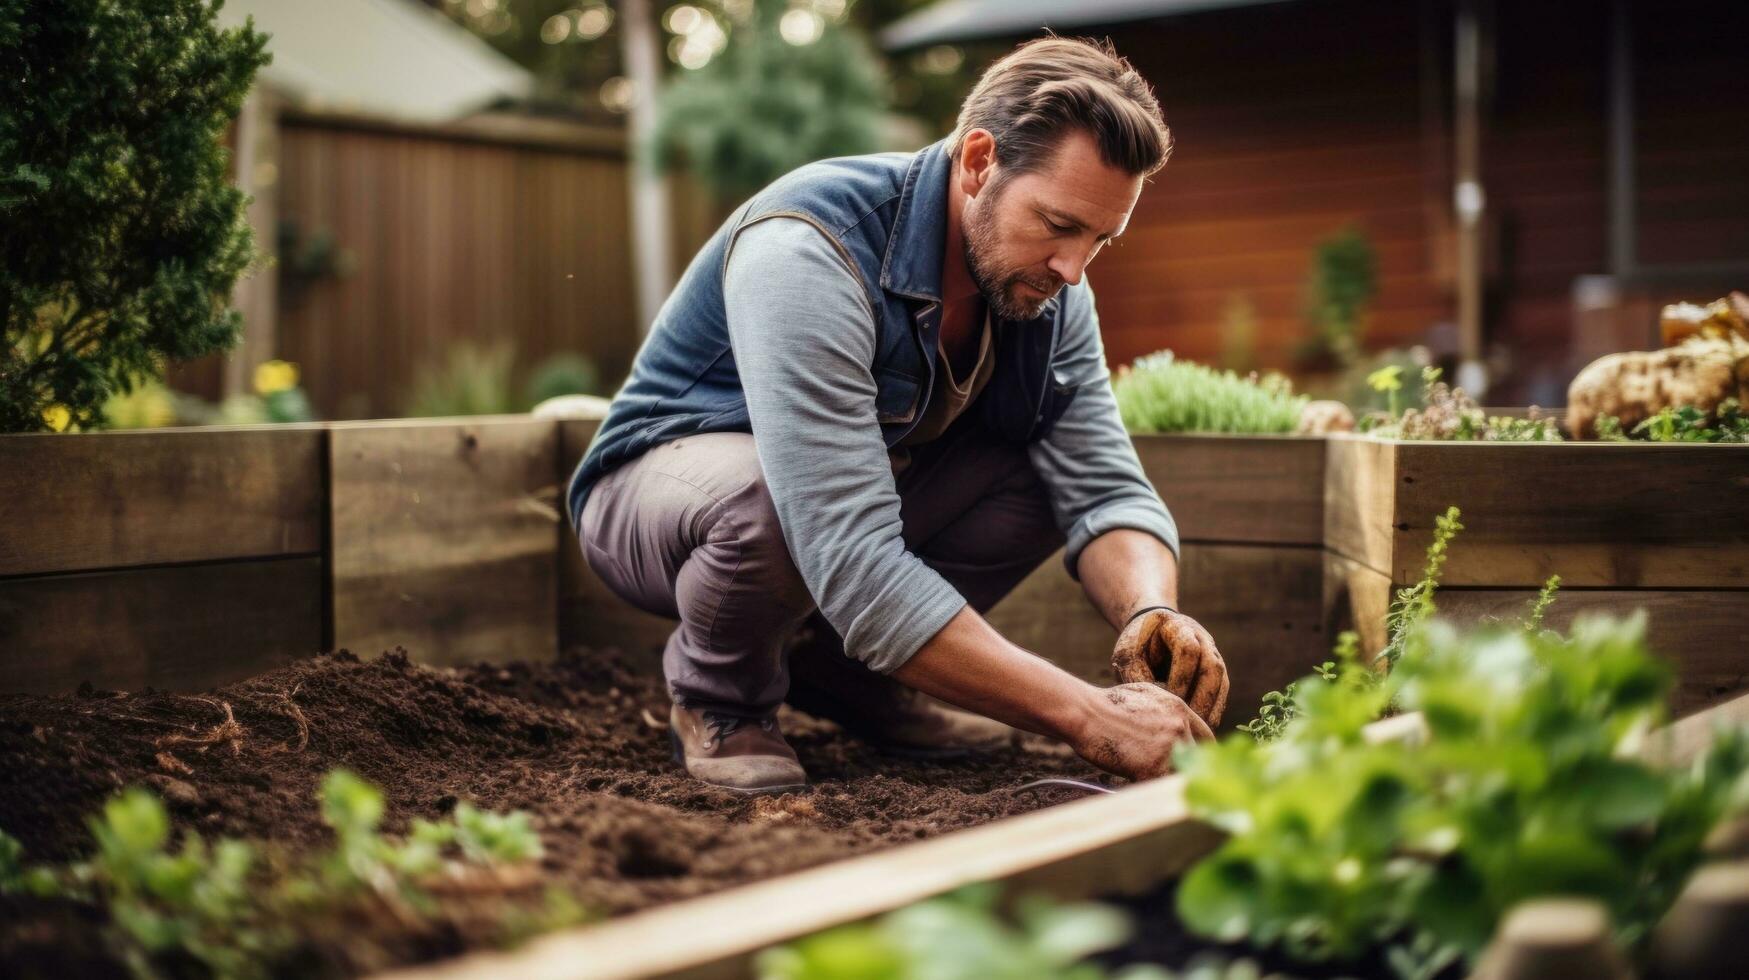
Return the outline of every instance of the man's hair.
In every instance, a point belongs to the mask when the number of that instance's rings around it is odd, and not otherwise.
[[[1172,138],[1157,99],[1148,83],[1105,41],[1051,36],[1024,43],[988,68],[963,103],[950,145],[956,157],[968,132],[981,128],[995,136],[997,162],[1012,177],[1044,167],[1067,134],[1078,129],[1092,136],[1105,163],[1133,175],[1148,176],[1162,168],[1171,152]]]

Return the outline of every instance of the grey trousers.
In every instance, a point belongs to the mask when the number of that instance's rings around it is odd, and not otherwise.
[[[685,707],[753,717],[769,714],[784,700],[790,681],[785,645],[804,623],[814,645],[832,648],[816,655],[843,657],[841,640],[820,615],[789,553],[749,433],[714,433],[677,438],[608,473],[594,486],[583,510],[579,538],[586,562],[618,596],[643,611],[680,620],[664,649],[663,668],[673,698]],[[997,440],[969,413],[938,439],[913,449],[896,479],[905,546],[954,585],[972,608],[984,613],[1065,542],[1051,513],[1046,491],[1022,447]]]

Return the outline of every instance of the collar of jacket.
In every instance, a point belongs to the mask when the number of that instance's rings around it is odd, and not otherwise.
[[[948,205],[949,182],[954,161],[945,138],[915,153],[905,176],[895,217],[882,262],[881,287],[889,292],[930,303],[940,304]],[[1060,293],[1044,303],[1038,318],[1052,317],[1060,301]]]

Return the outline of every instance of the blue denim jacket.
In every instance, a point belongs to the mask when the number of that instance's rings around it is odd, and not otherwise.
[[[936,370],[950,154],[945,140],[911,154],[893,153],[834,159],[807,165],[776,181],[734,212],[698,253],[659,312],[624,384],[570,482],[567,505],[576,527],[591,487],[604,473],[658,445],[694,433],[750,430],[748,413],[730,342],[723,293],[723,273],[735,234],[752,222],[780,215],[805,219],[827,235],[859,275],[877,319],[876,414],[887,446],[895,446],[919,420]],[[1020,444],[1045,437],[1075,396],[1076,386],[1053,368],[1053,355],[1063,331],[1063,296],[1059,294],[1031,321],[996,331],[995,371],[977,406],[994,432]]]

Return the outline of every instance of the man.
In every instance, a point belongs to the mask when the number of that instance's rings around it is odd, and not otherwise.
[[[750,794],[800,789],[807,778],[774,720],[785,699],[895,751],[940,755],[1004,745],[1012,726],[1064,740],[1089,762],[1133,779],[1165,773],[1176,743],[1208,735],[1226,705],[1227,673],[1210,636],[1177,607],[1177,528],[1141,470],[1114,405],[1085,267],[1125,226],[1146,178],[1166,162],[1171,138],[1149,86],[1107,46],[1053,37],[1024,45],[989,69],[966,100],[953,136],[919,152],[824,160],[784,176],[733,213],[693,261],[663,308],[572,481],[568,502],[587,562],[616,593],[639,608],[681,620],[663,652],[677,754],[696,779]],[[1115,657],[1123,684],[1100,690],[1005,640],[980,616],[1065,541],[1067,568],[1120,636]]]

